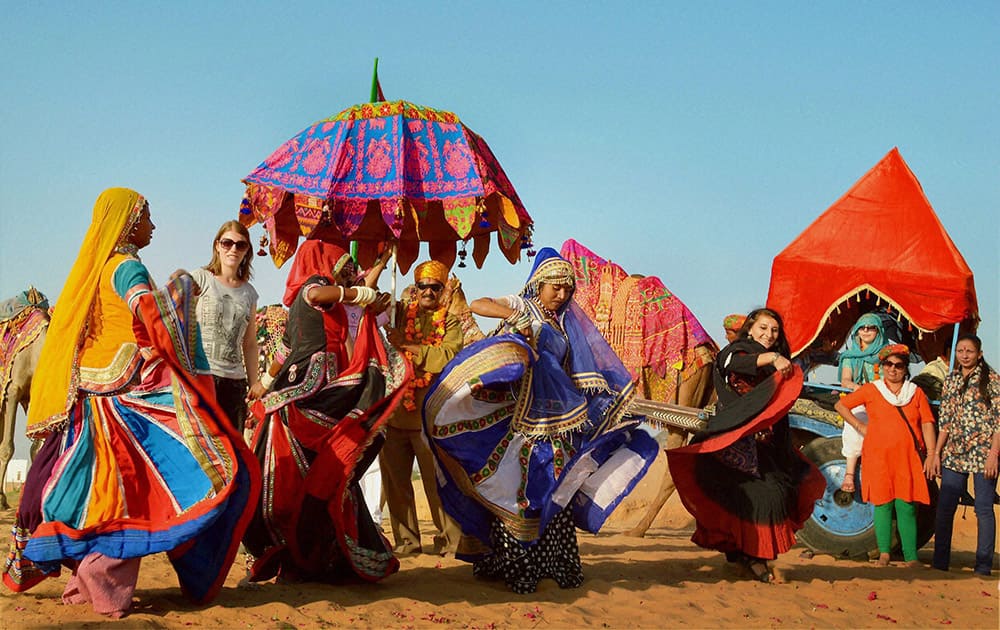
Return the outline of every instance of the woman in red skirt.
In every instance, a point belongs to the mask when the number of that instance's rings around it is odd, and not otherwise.
[[[826,483],[821,473],[792,447],[787,412],[801,391],[802,372],[789,361],[789,349],[779,314],[765,307],[751,312],[738,333],[738,338],[717,355],[714,378],[719,401],[717,414],[711,418],[707,429],[694,437],[690,445],[669,451],[668,463],[683,503],[696,520],[697,528],[691,540],[700,546],[725,552],[728,561],[742,563],[759,581],[770,582],[776,580],[769,562],[796,544],[795,533],[811,515],[815,501],[822,496]]]

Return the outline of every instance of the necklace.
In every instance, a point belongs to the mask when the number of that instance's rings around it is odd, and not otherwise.
[[[425,335],[423,330],[417,329],[417,323],[419,308],[418,303],[414,300],[407,305],[404,332],[405,337],[408,342],[428,346],[440,346],[444,338],[447,309],[443,307],[434,311],[431,320],[431,331]],[[406,387],[402,400],[403,407],[410,412],[417,409],[414,393],[414,389],[428,387],[434,375],[414,367],[414,378]],[[408,350],[404,353],[412,364],[415,356]]]
[[[117,253],[134,256],[134,257],[138,258],[138,246],[132,243],[125,243],[116,247],[115,252]]]
[[[558,326],[559,322],[559,315],[556,311],[549,309],[543,305],[536,299],[532,297],[532,301],[539,310],[543,316],[545,318]]]

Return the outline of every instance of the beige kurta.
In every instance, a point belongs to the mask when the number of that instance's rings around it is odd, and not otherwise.
[[[434,537],[436,551],[443,553],[455,553],[461,534],[460,528],[444,511],[437,493],[433,456],[422,437],[422,404],[429,387],[414,390],[415,410],[407,410],[400,404],[389,419],[387,435],[380,457],[383,485],[397,552],[413,552],[422,550],[412,477],[413,463],[416,458],[430,511],[437,531]],[[440,346],[421,345],[420,350],[413,358],[414,371],[438,374],[462,347],[463,339],[459,319],[447,314],[445,325],[445,334]],[[426,337],[433,332],[433,311],[418,309],[415,325]],[[406,308],[402,305],[396,319],[398,329],[405,332]]]

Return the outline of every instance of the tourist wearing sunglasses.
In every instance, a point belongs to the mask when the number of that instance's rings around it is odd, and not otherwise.
[[[852,391],[875,379],[879,351],[888,344],[881,318],[876,313],[866,313],[859,318],[852,328],[848,336],[847,347],[840,357],[838,364],[838,378],[842,387]],[[842,435],[842,453],[846,459],[845,475],[840,489],[851,494],[856,490],[855,479],[857,464],[863,446],[863,435],[845,422]],[[858,406],[852,411],[861,423],[867,423],[867,415],[863,406]]]
[[[201,290],[196,311],[204,349],[214,378],[219,403],[236,429],[242,433],[247,415],[247,397],[258,398],[265,392],[258,379],[258,347],[255,325],[250,325],[255,319],[258,294],[251,284],[253,255],[248,229],[237,221],[226,221],[219,229],[213,241],[211,261],[204,267],[190,273]]]
[[[889,566],[890,558],[893,511],[895,511],[899,536],[906,566],[920,567],[917,557],[917,503],[928,505],[930,501],[927,480],[936,474],[934,458],[936,443],[935,423],[926,394],[909,380],[909,348],[902,344],[892,344],[879,351],[879,378],[840,399],[834,409],[856,430],[865,437],[861,456],[864,472],[860,484],[863,501],[874,504],[874,526],[879,552],[878,566]],[[862,423],[851,410],[863,404],[868,414],[868,424]]]

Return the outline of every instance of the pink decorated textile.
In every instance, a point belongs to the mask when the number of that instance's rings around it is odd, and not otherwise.
[[[25,309],[11,319],[0,321],[0,408],[8,393],[8,387],[12,378],[12,372],[17,355],[24,350],[31,346],[45,329],[49,321],[48,312],[44,308],[30,307]]]
[[[644,370],[662,378],[673,376],[679,363],[681,380],[688,377],[705,364],[705,353],[694,352],[696,347],[705,345],[710,347],[713,358],[718,347],[689,309],[656,276],[632,277],[620,266],[602,258],[575,240],[569,239],[562,246],[561,255],[573,265],[577,281],[574,299],[595,323],[635,379],[641,383]],[[676,380],[671,378],[672,387],[676,388]]]

